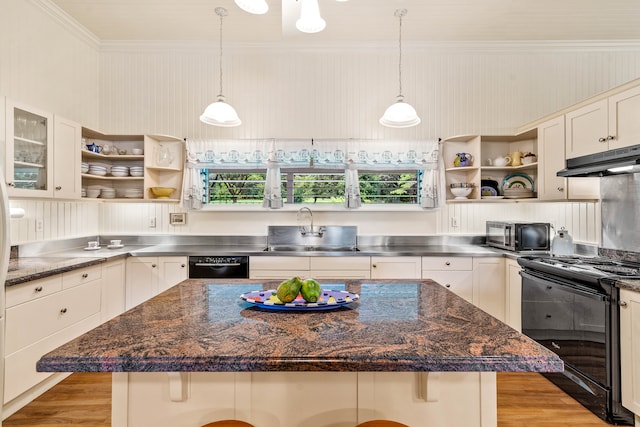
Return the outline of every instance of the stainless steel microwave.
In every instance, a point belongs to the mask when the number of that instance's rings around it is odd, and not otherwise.
[[[550,223],[538,223],[486,221],[486,243],[491,246],[516,252],[545,252],[550,250],[550,242],[551,238],[550,231],[551,227]]]

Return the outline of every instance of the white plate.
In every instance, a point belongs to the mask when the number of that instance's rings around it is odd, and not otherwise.
[[[91,251],[101,249],[101,247],[99,246],[97,247],[88,247],[84,248],[84,250],[89,251]]]
[[[505,196],[481,196],[482,199],[501,199],[505,198]]]
[[[110,249],[117,249],[122,248],[125,246],[122,244],[118,245],[108,245],[107,248]]]

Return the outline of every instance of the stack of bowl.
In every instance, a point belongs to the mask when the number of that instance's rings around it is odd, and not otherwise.
[[[112,188],[102,188],[100,191],[100,197],[104,199],[114,199],[116,196],[116,190]]]
[[[100,195],[101,191],[100,189],[87,189],[86,192],[86,196],[89,198],[96,198]]]
[[[129,168],[129,172],[131,176],[136,177],[140,177],[144,176],[144,167],[140,166],[132,166]]]
[[[125,166],[112,166],[111,169],[111,175],[115,177],[124,177],[129,176],[129,167]]]
[[[96,164],[89,164],[89,166],[88,173],[92,175],[103,176],[107,175],[107,168],[104,166]]]
[[[82,162],[81,165],[81,173],[85,174],[86,173],[89,171],[89,164],[86,162]]]
[[[139,199],[143,198],[143,190],[141,189],[125,189],[123,192],[123,197],[128,198],[134,198]]]
[[[513,187],[511,188],[505,188],[503,191],[505,198],[509,198],[513,199],[518,198],[530,198],[535,196],[532,189],[525,188],[519,187]]]

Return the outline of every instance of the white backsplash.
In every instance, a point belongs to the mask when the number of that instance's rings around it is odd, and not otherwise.
[[[11,241],[14,245],[28,242],[50,240],[98,234],[117,234],[128,235],[151,234],[202,235],[266,235],[268,225],[297,225],[296,211],[250,211],[188,212],[186,225],[169,225],[169,213],[183,211],[179,205],[159,203],[108,203],[86,202],[12,201],[11,206],[25,209],[25,218],[11,220]],[[434,212],[420,210],[400,212],[396,211],[314,211],[314,223],[325,225],[357,225],[359,235],[396,235],[485,234],[485,221],[498,219],[551,222],[557,227],[564,226],[570,231],[576,242],[598,244],[600,240],[600,203],[576,202],[570,203],[470,203],[450,204]],[[42,220],[43,230],[36,232],[36,223]],[[452,217],[457,221],[458,227],[452,227]],[[150,226],[151,219],[155,220],[155,227]]]

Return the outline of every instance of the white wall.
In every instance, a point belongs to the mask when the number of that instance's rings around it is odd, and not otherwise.
[[[394,139],[430,139],[466,133],[485,134],[509,133],[517,126],[640,76],[640,43],[598,43],[404,44],[403,90],[407,100],[415,106],[424,121],[420,126],[400,131],[381,127],[377,120],[397,94],[397,44],[321,46],[310,49],[302,46],[226,46],[224,61],[224,93],[244,121],[242,127],[225,129],[202,125],[197,117],[218,92],[218,46],[200,43],[139,44],[135,43],[100,43],[63,16],[45,0],[1,0],[0,13],[0,94],[68,117],[97,130],[114,133],[157,133],[194,138],[288,138],[292,137]],[[26,205],[27,218],[12,222],[12,244],[102,232],[107,233],[263,234],[267,223],[294,223],[294,212],[246,212],[190,213],[187,226],[171,227],[166,219],[178,206],[162,204],[104,204],[88,202],[12,201],[12,205]],[[454,204],[435,212],[318,212],[318,222],[357,224],[362,234],[392,234],[483,233],[486,218],[548,220],[567,227],[578,241],[598,242],[600,238],[599,203],[516,203],[512,204]],[[50,230],[35,233],[35,224],[53,213],[59,213]],[[147,227],[150,215],[159,219],[157,228]],[[451,228],[451,217],[458,219],[459,227]]]

